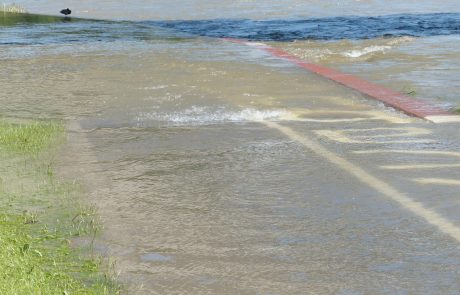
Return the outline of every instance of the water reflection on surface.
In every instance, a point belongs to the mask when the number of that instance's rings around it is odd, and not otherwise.
[[[374,17],[346,17],[320,18],[301,20],[239,20],[225,19],[182,21],[154,21],[132,22],[99,21],[71,18],[69,22],[60,17],[14,14],[3,14],[0,19],[4,25],[2,32],[0,58],[26,58],[31,55],[56,54],[68,54],[77,55],[82,52],[90,52],[101,55],[112,55],[118,52],[135,55],[139,51],[157,50],[162,46],[165,51],[170,46],[187,49],[194,41],[208,44],[213,41],[205,38],[233,37],[269,41],[273,45],[281,48],[308,61],[323,63],[349,72],[356,73],[388,86],[393,89],[428,99],[449,108],[458,107],[458,68],[459,54],[457,50],[459,39],[460,13],[440,13],[438,14],[405,14]],[[214,48],[212,53],[204,56],[198,51],[193,58],[234,58],[228,55],[228,51],[221,53]],[[244,58],[239,53],[237,58]]]
[[[441,161],[436,154],[402,156],[389,150],[419,150],[454,151],[460,147],[456,126],[432,126],[390,110],[340,86],[253,49],[209,37],[234,36],[259,38],[303,58],[355,73],[398,90],[414,91],[445,104],[458,104],[458,13],[454,2],[419,1],[416,9],[399,1],[303,1],[247,1],[157,2],[135,6],[115,1],[101,1],[88,8],[88,0],[69,4],[79,16],[131,19],[123,22],[72,19],[64,23],[61,18],[22,15],[14,21],[2,19],[0,46],[0,116],[18,118],[48,118],[65,120],[69,126],[69,143],[61,153],[60,174],[86,186],[89,202],[96,203],[104,225],[104,233],[96,243],[99,250],[116,258],[121,281],[127,284],[127,294],[458,294],[459,246],[446,236],[311,151],[258,121],[273,120],[319,142],[339,156],[349,159],[458,225],[458,186],[430,187],[418,185],[413,179],[446,176],[458,179],[459,171],[454,167],[435,170],[385,171],[382,166]],[[413,37],[405,28],[382,31],[382,26],[397,25],[401,16],[361,17],[389,13],[409,13],[407,21],[426,25],[412,27]],[[21,1],[32,11],[51,11],[56,3]],[[308,25],[331,23],[331,30],[314,31],[312,37]],[[402,130],[420,130],[424,132],[393,138]],[[341,141],[323,134],[339,134],[350,141]],[[352,22],[354,30],[343,30],[342,25]],[[363,152],[382,150],[371,158]],[[364,26],[372,21],[377,27]]]

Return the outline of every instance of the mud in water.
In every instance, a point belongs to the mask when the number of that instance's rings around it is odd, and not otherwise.
[[[115,259],[120,281],[125,284],[128,294],[459,294],[459,246],[454,239],[415,212],[408,211],[361,179],[338,167],[323,155],[261,122],[270,121],[290,129],[301,138],[307,138],[336,156],[345,159],[410,198],[458,226],[459,138],[456,125],[434,125],[406,116],[258,50],[216,38],[241,34],[283,49],[304,59],[353,73],[396,90],[423,97],[447,108],[459,105],[458,7],[456,1],[435,2],[365,1],[205,1],[137,3],[75,1],[68,4],[75,16],[110,19],[103,21],[36,16],[0,18],[0,116],[12,118],[59,118],[68,124],[68,142],[59,160],[61,176],[81,183],[86,187],[88,202],[96,204],[105,229],[96,243],[96,251]],[[33,12],[53,14],[56,2],[15,1]],[[350,21],[353,29],[327,37],[325,31],[309,30],[308,25],[326,25],[337,28]],[[396,27],[402,16],[409,23],[422,23],[408,32]],[[381,33],[382,22],[394,29]],[[376,28],[365,25],[376,19]]]

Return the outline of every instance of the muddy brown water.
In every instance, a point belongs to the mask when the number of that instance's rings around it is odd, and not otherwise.
[[[345,170],[329,158],[327,153],[310,149],[295,138],[262,123],[267,120],[288,128],[300,138],[310,139],[337,157],[345,159],[458,227],[460,223],[458,213],[460,138],[455,124],[435,125],[400,114],[343,87],[313,75],[255,49],[205,36],[195,36],[146,23],[53,23],[3,27],[0,36],[12,42],[0,46],[0,113],[2,117],[64,120],[68,126],[68,143],[62,151],[58,164],[62,178],[80,181],[86,188],[88,202],[96,204],[104,228],[95,250],[116,260],[116,270],[128,294],[459,294],[460,247],[454,236],[445,233],[443,225],[435,226],[430,218],[406,208],[370,183],[353,175],[354,165]],[[449,108],[458,104],[458,34],[421,37],[397,36],[389,38],[329,40],[266,41],[301,57],[354,73],[397,90],[414,91]],[[456,1],[435,2],[363,1],[226,1],[177,4],[168,2],[126,4],[115,1],[91,2],[79,1],[68,4],[76,16],[132,20],[194,20],[227,18],[268,19],[290,19],[315,16],[325,17],[403,13],[456,12]],[[18,1],[32,12],[52,14],[56,2],[42,2]]]

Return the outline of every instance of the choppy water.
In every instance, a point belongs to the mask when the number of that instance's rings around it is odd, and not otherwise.
[[[458,47],[460,27],[460,13],[422,13],[420,14],[398,14],[379,16],[343,16],[301,19],[295,18],[269,20],[251,19],[220,19],[157,21],[99,21],[38,16],[3,16],[2,21],[3,25],[0,57],[7,58],[12,56],[23,57],[33,54],[40,54],[51,49],[76,54],[82,51],[107,50],[107,54],[133,46],[139,51],[151,46],[157,40],[166,40],[185,43],[198,37],[204,37],[213,39],[227,37],[270,42],[306,60],[322,63],[353,73],[360,74],[399,91],[411,93],[449,107],[457,107],[459,94],[459,60]]]
[[[460,13],[439,13],[435,14],[404,14],[370,17],[345,16],[324,18],[312,18],[304,20],[261,20],[239,19],[189,20],[167,21],[104,21],[70,18],[62,18],[50,16],[7,14],[2,19],[2,25],[11,29],[4,32],[4,38],[0,44],[4,45],[13,44],[41,44],[77,42],[93,42],[97,41],[108,42],[120,39],[127,41],[147,41],[159,35],[158,28],[168,29],[163,36],[172,38],[182,33],[190,38],[199,36],[214,38],[237,38],[252,41],[264,41],[281,42],[311,40],[326,40],[333,41],[345,39],[355,40],[379,38],[447,36],[460,34]],[[25,38],[22,42],[14,38]]]
[[[403,210],[329,165],[318,155],[308,153],[290,139],[256,122],[263,120],[276,120],[314,137],[314,130],[334,130],[364,128],[378,132],[401,120],[418,128],[429,128],[346,89],[251,48],[223,41],[220,37],[235,37],[266,42],[307,60],[338,68],[400,91],[414,94],[447,107],[459,107],[460,94],[460,8],[457,1],[247,1],[136,1],[129,4],[119,1],[80,1],[67,2],[76,18],[32,15],[14,16],[0,13],[0,116],[19,118],[49,118],[66,120],[70,125],[69,143],[62,155],[61,173],[86,185],[90,201],[97,203],[105,229],[96,248],[117,258],[121,281],[128,283],[130,294],[458,294],[458,245]],[[371,165],[375,162],[412,162],[424,157],[406,159],[396,156],[381,155],[372,161],[360,160],[362,165],[390,181],[397,187],[457,221],[458,186],[435,190],[437,198],[431,198],[430,188],[417,186],[405,180],[406,174],[388,174]],[[453,126],[434,139],[409,138],[409,142],[382,142],[380,148],[411,150],[434,148],[456,150],[460,145]],[[35,13],[53,14],[63,7],[61,1],[15,1]],[[330,147],[343,155],[366,146],[332,143]],[[432,177],[432,171],[417,171],[418,177]],[[457,169],[447,171],[451,178],[459,177]],[[362,135],[363,142],[371,142],[374,137]]]
[[[253,41],[277,41],[281,42],[307,40],[336,40],[347,39],[351,40],[368,39],[383,37],[387,38],[404,36],[423,37],[460,34],[460,14],[450,13],[439,13],[437,14],[404,14],[369,17],[358,16],[318,18],[313,18],[298,20],[236,20],[228,19],[184,21],[147,22],[151,24],[184,32],[194,35],[218,38],[238,38]]]

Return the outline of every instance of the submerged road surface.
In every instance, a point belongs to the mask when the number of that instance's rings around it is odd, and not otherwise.
[[[193,37],[143,23],[81,22],[62,23],[50,18],[39,18],[34,25],[5,21],[2,33],[8,36],[0,49],[0,116],[19,120],[42,118],[64,120],[68,125],[68,143],[57,160],[62,178],[80,183],[84,186],[88,202],[96,204],[104,229],[95,243],[96,250],[115,261],[115,269],[129,294],[460,294],[460,194],[460,136],[457,123],[434,124],[399,113],[344,87],[314,75],[257,49],[203,37]],[[390,49],[401,42],[417,42],[396,37],[380,40],[395,57],[390,62],[381,57],[381,64],[398,64],[402,57]],[[417,70],[433,65],[421,56],[404,55],[405,60],[415,61]],[[393,69],[380,68],[374,64],[373,69],[390,81]],[[276,45],[293,49],[294,43]],[[311,49],[307,41],[300,43]]]
[[[351,111],[343,110],[308,109],[298,120],[270,121],[156,128],[105,128],[92,131],[77,129],[72,136],[75,147],[89,146],[91,155],[81,169],[86,173],[93,166],[92,181],[104,175],[108,178],[96,184],[93,195],[104,220],[105,230],[98,247],[116,258],[121,280],[130,284],[129,293],[155,294],[456,294],[459,290],[459,231],[458,204],[460,158],[458,137],[454,138],[456,126],[436,126],[419,121],[370,110]]]
[[[102,65],[90,65],[82,75],[89,86],[105,83],[104,95],[117,97],[116,103],[101,115],[78,120],[71,127],[69,172],[83,175],[91,193],[91,201],[97,203],[105,228],[96,248],[116,259],[121,280],[129,285],[129,294],[455,294],[459,292],[460,249],[459,216],[460,139],[456,124],[435,124],[409,117],[370,101],[347,89],[269,57],[261,65],[246,61],[227,63],[196,60],[185,63],[176,61],[178,52],[159,55],[143,54],[132,59],[116,58],[114,70],[103,80],[96,77]],[[160,101],[158,109],[148,112],[145,104]],[[125,109],[135,110],[136,120],[130,122]],[[233,50],[235,45],[219,43],[221,50]],[[169,107],[184,105],[183,110],[157,111]],[[163,68],[158,68],[158,59],[170,59]],[[135,83],[128,78],[132,76],[140,77]],[[257,53],[248,49],[246,57]]]

